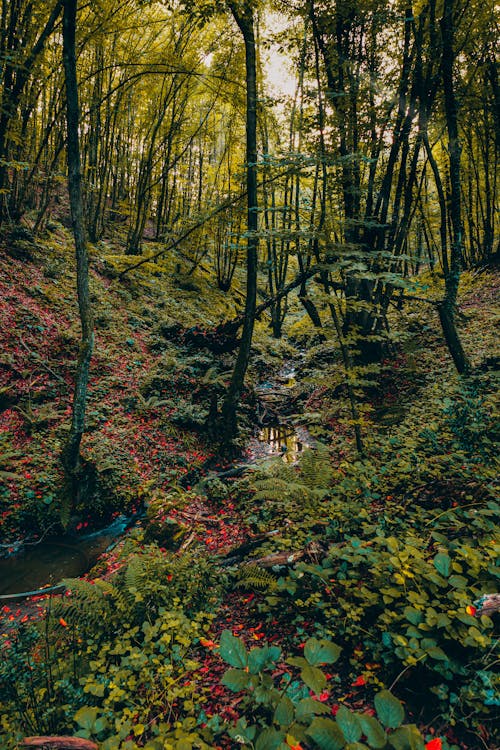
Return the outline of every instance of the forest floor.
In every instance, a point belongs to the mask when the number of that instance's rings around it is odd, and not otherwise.
[[[184,334],[194,328],[209,329],[240,311],[242,298],[215,290],[203,272],[170,274],[172,257],[119,278],[129,260],[110,244],[93,250],[91,291],[95,309],[96,345],[91,367],[87,424],[81,452],[88,468],[85,503],[69,502],[59,458],[70,421],[73,371],[79,336],[71,246],[67,231],[56,225],[39,245],[24,240],[0,247],[0,549],[9,556],[56,535],[73,540],[122,516],[139,518],[138,524],[87,573],[86,580],[110,580],[135,557],[148,554],[151,543],[165,559],[208,560],[218,566],[221,591],[205,594],[204,611],[216,606],[204,638],[195,639],[191,655],[198,665],[185,672],[199,689],[196,705],[198,726],[208,725],[217,737],[218,722],[238,719],[245,697],[220,683],[226,668],[217,651],[222,632],[228,629],[249,647],[270,643],[299,658],[309,637],[330,638],[343,647],[342,657],[329,672],[326,686],[316,697],[334,717],[342,706],[373,714],[373,694],[380,687],[392,685],[433,748],[495,748],[495,718],[489,662],[494,659],[495,625],[491,618],[476,620],[466,607],[494,586],[498,556],[495,540],[493,416],[496,389],[494,353],[498,275],[493,269],[463,275],[460,304],[463,342],[473,361],[474,376],[466,386],[454,373],[433,306],[408,305],[403,312],[394,311],[395,353],[377,372],[357,374],[360,382],[362,422],[368,457],[361,460],[355,456],[353,429],[334,341],[319,342],[297,306],[282,340],[272,340],[264,320],[258,323],[243,410],[242,462],[250,463],[243,476],[223,476],[233,465],[221,459],[203,430],[212,396],[222,397],[231,369],[232,355],[194,346]],[[287,403],[275,405],[277,419],[312,436],[319,459],[304,458],[303,462],[265,461],[255,451],[256,384],[277,383],[283,362],[294,362],[296,370]],[[4,636],[40,617],[48,599],[36,596],[29,605],[7,600],[2,608]],[[453,697],[454,666],[444,668],[441,634],[456,659],[470,660],[457,674],[480,674]],[[421,622],[419,612],[425,614],[427,645],[408,629]],[[433,666],[422,672],[420,650],[435,650]],[[281,661],[271,676],[280,684],[291,668]],[[216,740],[221,748],[240,746],[226,736]],[[442,568],[440,554],[453,561],[453,571]],[[127,741],[143,744],[140,733],[132,730]],[[473,723],[457,716],[461,713],[477,712]],[[460,621],[452,633],[448,622],[456,616]],[[384,588],[390,569],[393,585]],[[428,297],[436,293],[429,281]]]

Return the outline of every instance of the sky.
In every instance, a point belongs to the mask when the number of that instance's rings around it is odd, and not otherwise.
[[[279,44],[271,42],[270,48],[262,54],[263,64],[269,87],[268,92],[271,96],[280,96],[284,95],[293,96],[296,84],[295,77],[291,75],[289,58],[285,55],[279,52]],[[286,18],[282,14],[274,13],[267,13],[263,22],[265,38],[272,38],[272,34],[286,29],[288,23]]]

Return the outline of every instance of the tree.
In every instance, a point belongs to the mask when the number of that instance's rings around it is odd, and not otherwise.
[[[19,218],[10,216],[8,195],[9,191],[7,183],[8,178],[10,142],[12,138],[11,130],[17,113],[20,101],[38,58],[42,52],[48,39],[51,34],[60,15],[63,5],[63,0],[59,0],[52,6],[40,33],[36,37],[36,28],[33,22],[33,3],[24,3],[24,0],[13,0],[9,3],[2,2],[1,17],[0,48],[0,78],[1,86],[0,127],[0,223],[6,219]]]
[[[257,288],[257,257],[259,241],[258,232],[257,151],[257,80],[256,49],[253,11],[250,0],[229,0],[229,7],[242,34],[245,47],[246,79],[246,161],[247,209],[246,291],[244,324],[239,348],[230,383],[222,405],[221,416],[222,441],[223,447],[227,448],[237,433],[237,409],[243,388],[246,371],[248,366],[254,326]]]
[[[79,104],[75,48],[77,0],[64,0],[63,25],[63,52],[66,92],[67,146],[68,184],[76,259],[78,303],[81,327],[81,341],[76,370],[72,412],[72,419],[69,436],[63,451],[63,465],[74,486],[77,486],[78,472],[80,468],[80,445],[84,430],[89,370],[94,344],[93,319],[89,288],[89,264],[84,217],[79,131]]]
[[[456,367],[459,373],[466,373],[470,368],[470,364],[465,353],[456,328],[455,312],[462,260],[463,227],[461,213],[461,188],[460,161],[461,149],[458,128],[458,103],[455,96],[454,73],[455,56],[454,41],[454,0],[444,0],[444,10],[441,23],[442,35],[442,76],[448,145],[450,176],[450,212],[452,232],[450,267],[445,277],[445,297],[438,307],[441,324],[446,341]]]

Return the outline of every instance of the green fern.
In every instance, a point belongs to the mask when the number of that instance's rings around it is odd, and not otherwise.
[[[72,509],[72,499],[69,492],[62,493],[61,505],[59,511],[59,519],[63,529],[67,529],[70,521]]]
[[[300,461],[300,476],[306,486],[320,495],[324,496],[324,491],[331,485],[333,478],[333,472],[327,447],[318,442],[313,450],[309,449],[303,452]]]
[[[272,591],[276,589],[277,585],[277,580],[275,576],[267,570],[261,568],[257,565],[253,564],[248,564],[239,569],[238,574],[238,579],[234,586],[239,588],[254,589],[265,591]]]
[[[144,558],[138,555],[134,555],[130,560],[125,572],[125,587],[127,591],[134,590],[140,590],[143,584],[145,576],[147,572]]]
[[[102,628],[103,623],[109,622],[113,611],[109,588],[111,584],[99,585],[102,581],[92,583],[78,578],[62,580],[71,596],[64,597],[54,605],[54,611],[56,615],[61,615],[71,624],[94,629],[98,627]]]

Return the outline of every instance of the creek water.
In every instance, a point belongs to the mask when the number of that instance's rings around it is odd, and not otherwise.
[[[30,545],[26,545],[20,552],[0,560],[0,603],[24,592],[30,592],[49,586],[55,586],[64,578],[78,577],[89,571],[104,551],[121,537],[130,523],[130,518],[120,517],[107,527],[95,533],[82,537],[60,537]],[[286,423],[280,423],[279,416],[273,423],[262,427],[258,433],[250,440],[247,452],[250,460],[269,457],[281,456],[286,463],[294,463],[305,448],[313,444],[312,439],[305,428]],[[280,371],[274,381],[268,381],[258,386],[257,391],[259,398],[265,404],[266,395],[271,392],[279,407],[280,395],[284,400],[290,394],[295,382],[295,367],[288,362]]]
[[[313,443],[305,428],[298,428],[292,425],[282,424],[263,427],[255,437],[250,441],[249,452],[253,458],[274,457],[281,456],[284,463],[294,463],[298,458],[301,452]]]
[[[66,537],[59,537],[28,546],[15,555],[0,560],[0,597],[3,599],[10,595],[37,590],[43,587],[56,585],[64,578],[79,577],[90,569],[97,561],[100,555],[123,534],[131,519],[120,517],[107,527],[99,531],[80,538]]]
[[[292,361],[284,364],[274,379],[262,383],[255,389],[263,407],[262,411],[266,414],[266,404],[272,403],[274,407],[274,415],[269,423],[262,427],[259,431],[250,441],[248,451],[252,459],[256,458],[273,457],[281,456],[284,463],[294,463],[305,448],[312,446],[314,442],[305,427],[294,425],[293,419],[280,418],[279,411],[279,402],[286,403],[291,395],[296,384],[296,365]]]

